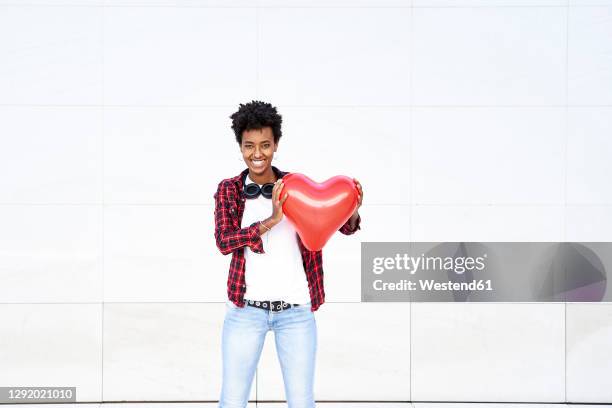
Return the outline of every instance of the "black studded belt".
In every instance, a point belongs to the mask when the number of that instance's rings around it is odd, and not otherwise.
[[[290,308],[293,306],[299,306],[299,304],[292,304],[282,301],[261,301],[249,300],[245,299],[245,305],[260,308],[265,310],[276,311],[282,311]]]

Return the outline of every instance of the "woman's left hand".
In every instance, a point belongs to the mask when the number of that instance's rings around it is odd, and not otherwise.
[[[357,179],[353,178],[353,180],[358,191],[358,204],[352,216],[354,218],[356,218],[358,214],[358,209],[361,207],[363,198],[363,192],[362,187],[360,183]]]

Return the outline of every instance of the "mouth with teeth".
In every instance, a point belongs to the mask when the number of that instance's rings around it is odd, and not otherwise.
[[[251,162],[254,168],[261,168],[265,167],[266,160],[262,159],[257,159],[259,160],[253,159],[251,159]]]

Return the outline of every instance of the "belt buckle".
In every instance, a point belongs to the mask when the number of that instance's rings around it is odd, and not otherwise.
[[[281,300],[276,301],[270,302],[271,310],[272,311],[277,312],[281,312],[289,308],[289,307],[286,306],[290,305],[286,302]]]
[[[265,310],[276,312],[280,312],[289,309],[292,305],[289,303],[281,300],[275,301],[260,301],[246,300],[246,303],[256,307],[259,307]]]

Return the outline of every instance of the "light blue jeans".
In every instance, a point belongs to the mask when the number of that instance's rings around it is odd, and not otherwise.
[[[305,304],[278,312],[261,309],[246,305],[242,309],[226,299],[226,311],[222,335],[222,356],[223,366],[222,387],[219,408],[246,408],[254,376],[267,332],[273,330],[279,363],[280,362],[288,408],[315,408],[314,395],[314,377],[317,342],[317,331],[314,313],[310,310],[311,303]]]

